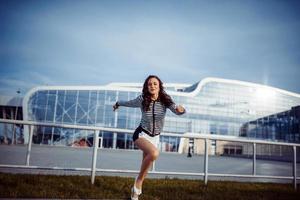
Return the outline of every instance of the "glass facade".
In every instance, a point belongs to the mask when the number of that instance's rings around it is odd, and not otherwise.
[[[241,128],[240,136],[244,136],[254,138],[267,139],[271,140],[280,141],[300,143],[300,106],[295,106],[297,107],[292,107],[292,109],[284,112],[278,113],[261,118],[245,123]]]
[[[267,116],[275,116],[275,114],[289,110],[295,106],[300,105],[300,95],[295,94],[261,85],[247,83],[243,82],[224,80],[205,79],[189,87],[170,92],[173,99],[177,104],[183,105],[186,109],[186,114],[181,116],[176,116],[168,110],[165,120],[164,132],[168,132],[182,134],[186,132],[192,132],[202,134],[214,134],[240,136],[253,136],[253,130],[255,129],[255,137],[265,136],[261,138],[276,140],[278,134],[275,129],[271,134],[264,135],[264,130],[260,127],[256,119],[263,119]],[[118,100],[129,100],[137,97],[140,93],[128,87],[128,91],[124,91],[124,86],[121,91],[116,88],[98,89],[93,90],[85,89],[81,87],[76,90],[72,89],[64,89],[54,88],[49,86],[49,88],[41,89],[31,93],[26,103],[27,107],[27,116],[23,116],[25,120],[29,120],[61,124],[84,125],[89,126],[119,128],[134,130],[139,124],[141,116],[141,112],[139,108],[133,108],[121,107],[117,112],[113,112],[112,106]],[[44,127],[38,127],[34,133],[34,142],[39,144],[62,145],[73,145],[84,138],[85,145],[91,146],[93,133],[88,131],[82,131],[71,129]],[[102,141],[103,147],[112,148],[120,148],[133,149],[132,134],[116,134],[109,132],[101,132]],[[167,151],[177,151],[181,138],[160,136],[161,149]],[[299,142],[299,136],[295,137],[285,136],[279,138],[285,141],[294,142]],[[284,129],[279,133],[284,135],[288,134]]]

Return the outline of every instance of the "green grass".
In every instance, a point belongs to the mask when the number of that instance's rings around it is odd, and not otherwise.
[[[133,182],[133,178],[97,176],[94,185],[90,184],[90,176],[68,176],[13,174],[0,173],[0,198],[45,198],[78,199],[127,199],[130,195],[130,188]],[[141,200],[170,199],[170,200],[179,199],[253,199],[257,200],[262,199],[270,199],[274,200],[281,199],[300,199],[300,190],[294,191],[291,184],[250,183],[231,182],[219,181],[209,181],[206,187],[203,181],[195,180],[191,180],[171,179],[167,178],[165,179],[146,179],[143,188],[143,193],[140,198]]]

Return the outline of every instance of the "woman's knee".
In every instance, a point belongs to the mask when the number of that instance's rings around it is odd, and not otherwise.
[[[157,159],[159,155],[159,151],[156,149],[152,151],[149,153],[149,154],[151,158],[153,161]]]

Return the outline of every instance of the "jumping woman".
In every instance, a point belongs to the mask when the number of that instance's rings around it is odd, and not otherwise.
[[[142,94],[135,99],[128,101],[117,101],[113,107],[114,112],[119,106],[132,107],[141,107],[142,116],[140,124],[135,131],[133,135],[133,139],[134,143],[139,149],[143,151],[143,158],[139,174],[135,179],[131,192],[131,200],[138,200],[138,196],[142,193],[142,185],[150,167],[154,161],[158,158],[159,154],[158,146],[159,142],[159,135],[163,129],[165,114],[166,116],[166,109],[169,108],[174,114],[180,115],[185,113],[185,109],[180,105],[176,105],[168,94],[164,90],[163,83],[157,76],[152,75],[148,76],[143,85],[143,89]]]

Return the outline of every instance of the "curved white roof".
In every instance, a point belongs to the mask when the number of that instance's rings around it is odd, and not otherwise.
[[[16,106],[20,107],[22,104],[22,99],[21,97],[11,96],[0,95],[0,106],[11,106],[16,107]]]
[[[295,93],[284,90],[277,88],[260,84],[236,80],[227,79],[215,78],[210,77],[203,79],[198,85],[195,90],[190,93],[192,97],[198,94],[203,86],[208,83],[211,82],[228,83],[240,85],[253,87],[269,89],[277,92],[292,96],[299,97],[300,99],[300,94]]]

